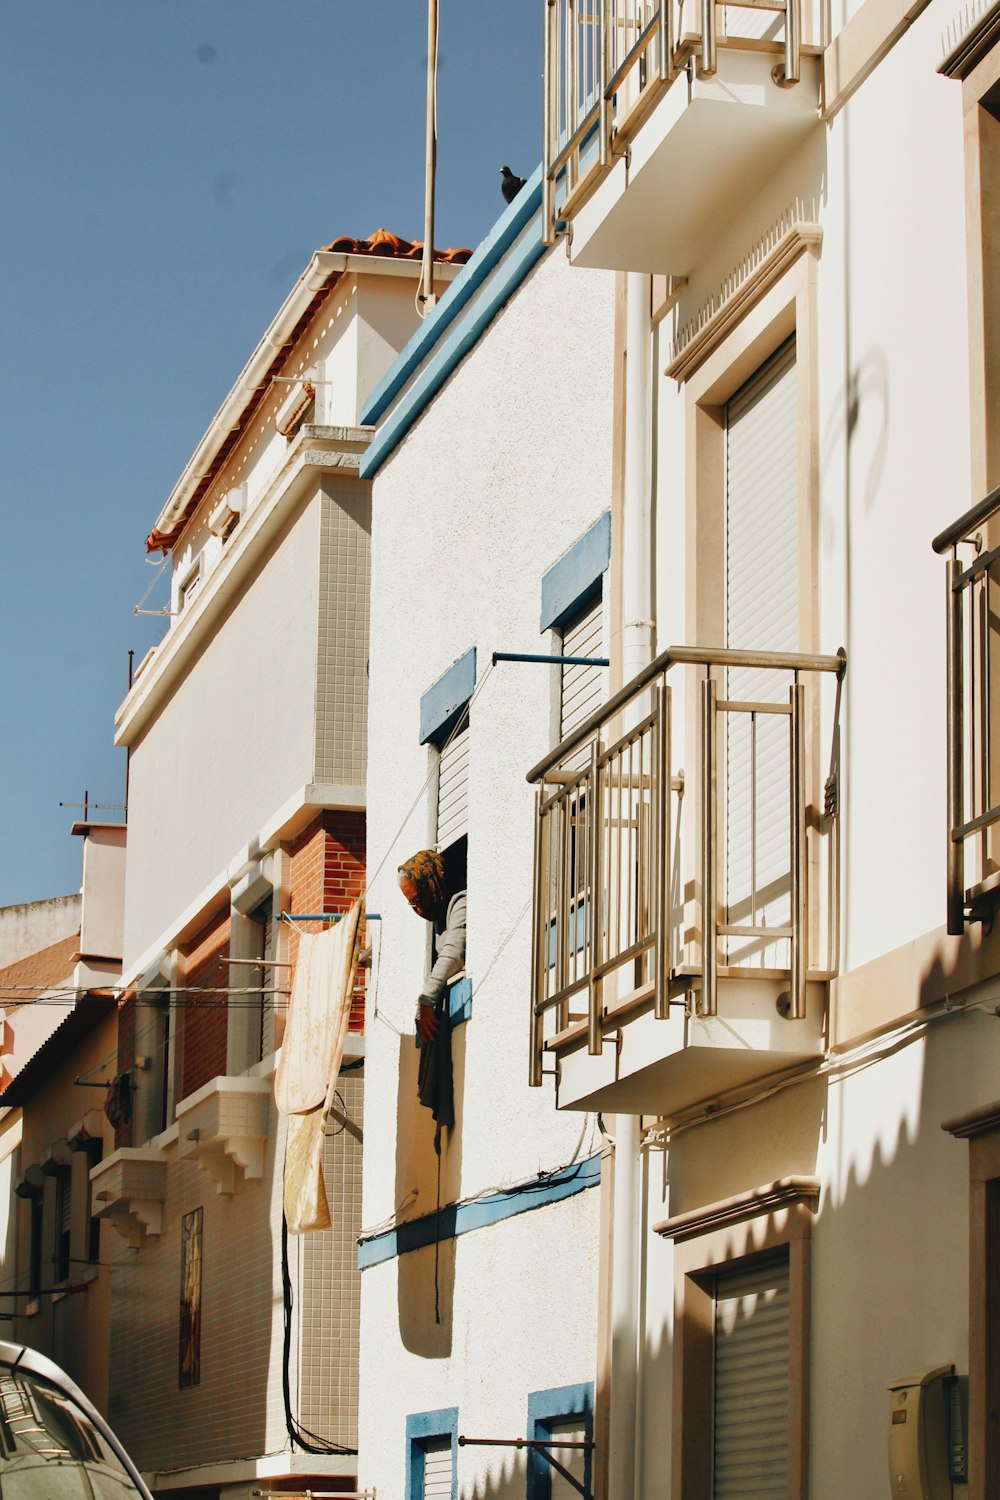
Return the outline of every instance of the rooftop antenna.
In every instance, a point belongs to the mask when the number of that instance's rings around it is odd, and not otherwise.
[[[437,124],[438,0],[428,0],[426,128],[425,159],[425,211],[424,238],[417,306],[422,318],[434,307],[436,300],[433,284],[433,253]]]

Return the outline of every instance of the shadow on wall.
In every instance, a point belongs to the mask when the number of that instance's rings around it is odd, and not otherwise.
[[[968,1160],[966,1144],[942,1132],[943,1121],[1000,1097],[1000,1029],[992,1015],[959,1014],[903,1038],[889,1034],[871,1056],[859,1057],[830,1077],[792,1085],[774,1097],[679,1133],[668,1154],[672,1212],[687,1212],[789,1175],[819,1176],[825,1185],[813,1228],[808,1309],[811,1356],[810,1442],[812,1483],[837,1486],[842,1493],[874,1495],[869,1476],[886,1473],[890,1381],[951,1362],[961,1375],[968,1372]],[[646,1485],[669,1475],[677,1372],[671,1331],[665,1319],[659,1327],[647,1322],[642,1409]],[[923,979],[934,990],[951,966],[938,956]],[[706,1325],[703,1337],[711,1349],[713,1329]]]
[[[462,1128],[467,1027],[454,1027],[451,1038],[456,1124],[451,1130],[442,1130],[440,1159],[434,1149],[436,1126],[430,1110],[419,1103],[417,1087],[420,1052],[412,1035],[402,1036],[399,1045],[395,1202],[408,1204],[404,1222],[436,1213],[438,1205],[452,1205],[461,1194]],[[454,1212],[444,1211],[440,1220],[441,1239],[434,1245],[399,1255],[397,1286],[400,1338],[405,1349],[424,1358],[441,1359],[451,1354],[456,1245],[453,1233]]]

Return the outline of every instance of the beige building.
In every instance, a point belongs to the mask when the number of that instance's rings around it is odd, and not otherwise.
[[[109,1263],[110,1230],[99,1219],[89,1174],[113,1145],[114,1135],[102,1107],[117,1053],[116,985],[120,975],[121,923],[125,845],[124,826],[81,821],[71,831],[82,838],[82,894],[17,910],[18,949],[40,937],[51,937],[71,923],[74,930],[32,953],[24,953],[0,972],[0,1001],[3,1005],[3,1088],[0,1094],[0,1213],[3,1219],[0,1309],[7,1318],[4,1336],[54,1358],[104,1411],[108,1400],[111,1277]]]
[[[368,240],[339,239],[316,253],[269,326],[158,515],[147,546],[169,558],[169,629],[139,667],[117,719],[117,742],[129,752],[128,869],[125,894],[115,1147],[91,1174],[98,1217],[109,1226],[112,1273],[109,1417],[157,1494],[205,1497],[355,1488],[357,1436],[358,1284],[355,1239],[359,1227],[364,1055],[363,994],[358,992],[323,1160],[333,1227],[286,1237],[281,1204],[286,1125],[275,1109],[273,1080],[289,990],[302,944],[350,905],[364,886],[370,488],[358,468],[371,434],[358,424],[361,403],[415,328],[420,249],[381,229]],[[435,270],[440,289],[458,273],[462,253],[445,252]]]
[[[758,7],[549,4],[545,172],[549,237],[564,238],[572,266],[618,274],[622,309],[616,344],[622,457],[613,486],[612,699],[528,771],[537,792],[531,1078],[561,1111],[601,1111],[616,1147],[600,1305],[607,1312],[597,1370],[594,1492],[611,1498],[992,1496],[999,1482],[995,1298],[998,1101],[993,653],[997,459],[997,6],[874,1]]]

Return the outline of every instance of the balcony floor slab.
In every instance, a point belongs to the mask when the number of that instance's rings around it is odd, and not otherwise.
[[[818,57],[802,56],[800,82],[791,88],[777,87],[770,74],[779,57],[775,53],[720,48],[717,73],[709,78],[676,78],[636,132],[628,158],[621,156],[589,198],[573,214],[570,261],[585,267],[690,276],[718,238],[720,222],[735,219],[813,130],[819,130],[820,65]]]
[[[787,981],[740,978],[719,981],[718,1015],[708,1018],[693,1015],[682,1005],[672,1005],[668,1018],[657,1020],[650,1009],[624,1024],[618,1033],[606,1037],[601,1056],[589,1056],[585,1036],[561,1049],[557,1102],[559,1109],[651,1114],[669,1118],[735,1089],[743,1088],[821,1057],[826,1047],[826,983],[809,983],[806,1016],[800,1020],[785,1019],[775,1007],[780,994],[787,991]]]

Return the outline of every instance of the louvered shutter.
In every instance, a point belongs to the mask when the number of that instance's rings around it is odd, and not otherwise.
[[[799,529],[797,401],[794,339],[787,344],[729,401],[726,410],[726,641],[730,648],[792,652],[799,649]],[[790,919],[788,720],[784,715],[757,714],[753,728],[748,714],[726,714],[726,898],[728,923],[785,925]],[[788,675],[758,670],[731,669],[725,692],[730,700],[787,702]],[[728,961],[787,967],[788,943],[784,940],[763,946],[758,939],[729,939]]]
[[[469,729],[467,721],[441,749],[438,785],[437,845],[443,851],[467,833],[468,810]]]
[[[560,720],[560,740],[564,739],[601,705],[604,695],[606,668],[564,664],[561,669]],[[599,594],[563,627],[561,655],[592,658],[603,656],[603,597]]]
[[[573,1441],[587,1441],[587,1432],[583,1416],[558,1421],[547,1424],[547,1434],[553,1438],[552,1454],[580,1483],[584,1482],[586,1466],[586,1449],[559,1449],[558,1437]],[[574,1490],[564,1477],[555,1470],[550,1468],[551,1482],[550,1492],[551,1500],[579,1500],[579,1491]]]
[[[712,1500],[787,1500],[789,1428],[789,1262],[781,1261],[718,1277],[716,1288],[714,1356],[714,1455]]]
[[[453,1492],[453,1453],[451,1437],[432,1440],[424,1445],[424,1470],[423,1493],[424,1500],[451,1500]]]

